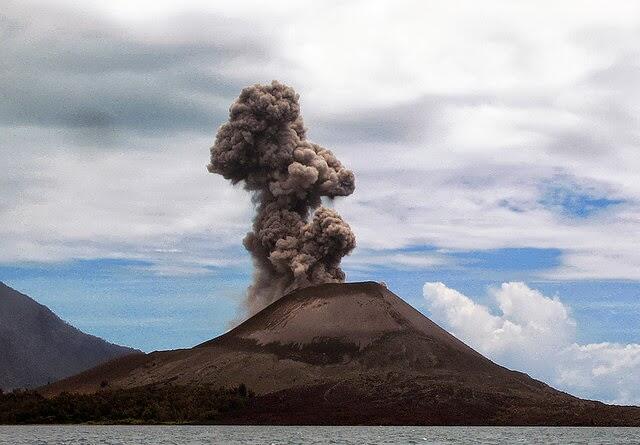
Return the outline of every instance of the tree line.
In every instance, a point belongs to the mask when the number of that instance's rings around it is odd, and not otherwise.
[[[158,423],[213,423],[222,416],[242,409],[254,395],[243,383],[237,387],[228,389],[206,386],[149,386],[127,389],[104,389],[92,394],[76,394],[62,393],[49,399],[34,391],[19,390],[4,394],[0,389],[0,424],[54,424],[77,423],[114,423],[119,424]]]

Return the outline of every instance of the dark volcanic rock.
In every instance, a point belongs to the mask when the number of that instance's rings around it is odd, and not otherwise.
[[[287,295],[226,334],[188,350],[158,352],[143,356],[121,358],[43,389],[49,395],[65,391],[90,393],[99,390],[101,382],[109,382],[110,387],[130,387],[171,384],[188,385],[211,384],[228,388],[244,383],[257,394],[247,408],[223,420],[231,423],[317,424],[384,424],[615,425],[640,425],[640,408],[608,406],[598,402],[580,400],[520,373],[496,365],[442,329],[380,284],[368,283],[328,284],[300,290]]]
[[[86,334],[64,322],[46,307],[0,282],[0,389],[28,388],[40,386],[78,373],[119,356],[139,352],[133,349],[111,344],[97,337]]]

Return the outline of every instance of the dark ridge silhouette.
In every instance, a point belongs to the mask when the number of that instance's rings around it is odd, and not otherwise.
[[[207,386],[231,389],[243,384],[257,395],[241,410],[225,415],[219,422],[245,424],[413,424],[434,425],[640,425],[640,408],[611,406],[598,402],[582,400],[557,390],[522,373],[509,370],[490,361],[445,331],[379,283],[324,284],[295,291],[278,300],[228,333],[190,349],[160,352],[120,358],[41,389],[42,394],[51,397],[64,391],[88,394],[99,392],[102,387],[130,389],[151,385]]]
[[[46,307],[0,282],[0,388],[5,391],[17,388],[31,388],[41,386],[78,373],[114,358],[128,354],[141,352],[133,349],[109,343],[99,338],[82,332],[62,320]]]

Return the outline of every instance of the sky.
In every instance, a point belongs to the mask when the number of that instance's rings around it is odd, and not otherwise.
[[[147,351],[189,347],[228,330],[241,316],[241,301],[251,278],[251,262],[240,241],[251,225],[252,203],[249,194],[205,170],[217,128],[227,120],[229,107],[243,87],[276,79],[297,89],[309,139],[330,149],[356,174],[356,193],[332,203],[356,232],[358,247],[343,263],[349,281],[381,280],[416,308],[490,358],[579,396],[611,402],[640,403],[640,3],[619,1],[516,2],[350,1],[213,2],[209,1],[3,1],[0,10],[0,200],[0,280],[48,306],[63,319],[91,334]]]

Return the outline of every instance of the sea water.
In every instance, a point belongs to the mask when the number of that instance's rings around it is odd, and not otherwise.
[[[530,427],[319,427],[257,426],[73,426],[0,426],[0,445],[65,444],[135,445],[140,444],[166,445],[181,444],[197,445],[204,444],[384,444],[451,444],[455,443],[474,444],[640,444],[640,428],[604,428]]]

